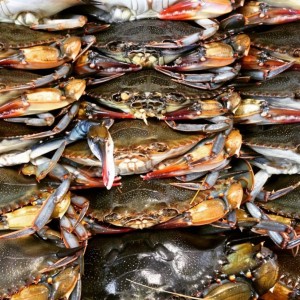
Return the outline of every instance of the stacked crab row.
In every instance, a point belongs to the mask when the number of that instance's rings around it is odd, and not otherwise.
[[[298,264],[299,230],[299,124],[299,112],[299,6],[295,1],[231,1],[227,0],[193,1],[72,1],[59,5],[29,2],[34,8],[25,10],[11,0],[1,4],[0,20],[16,24],[1,23],[0,83],[0,128],[2,135],[0,154],[0,189],[2,193],[0,228],[5,231],[0,237],[1,248],[0,267],[5,275],[0,282],[0,298],[31,299],[37,295],[43,299],[170,299],[188,296],[207,299],[279,299],[297,299],[299,295],[299,270],[292,267]],[[81,4],[62,14],[63,20],[47,19],[58,11]],[[60,30],[57,32],[35,31],[22,25],[29,25],[35,29]],[[78,12],[86,16],[65,17]],[[278,252],[278,258],[263,242]],[[194,19],[198,25],[181,21]],[[98,22],[85,24],[89,17]],[[99,20],[113,23],[103,25]]]

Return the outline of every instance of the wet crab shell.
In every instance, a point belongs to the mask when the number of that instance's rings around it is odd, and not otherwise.
[[[240,93],[243,98],[250,98],[264,100],[269,102],[269,104],[278,107],[297,109],[299,110],[300,106],[299,104],[300,82],[300,75],[298,71],[287,71],[278,75],[271,79],[256,85],[251,84],[251,85],[244,87],[237,87],[237,91]]]
[[[230,274],[222,267],[228,263],[227,256],[230,252],[230,248],[227,248],[225,238],[218,236],[211,237],[199,236],[195,233],[184,231],[178,231],[169,230],[167,231],[143,232],[127,234],[115,237],[106,237],[96,238],[90,241],[86,255],[85,276],[83,276],[83,299],[124,299],[174,299],[174,296],[163,292],[164,291],[174,292],[189,296],[200,297],[209,296],[209,290],[216,287],[213,283],[218,281],[217,287],[223,288],[220,278],[226,278],[223,273]],[[245,280],[241,282],[237,279],[232,286],[233,290],[230,298],[230,291],[226,290],[226,283],[220,295],[216,295],[212,299],[250,299],[255,293]],[[266,251],[259,247],[254,247],[244,244],[244,252],[252,252],[246,262],[239,256],[243,264],[242,269],[254,269],[261,264],[254,251]],[[245,289],[241,292],[238,288],[244,284]],[[270,251],[268,257],[273,257]],[[151,287],[160,289],[154,291]],[[272,269],[276,272],[276,266]],[[231,253],[235,254],[235,249]],[[143,288],[139,284],[144,284]]]
[[[298,172],[300,159],[299,150],[299,146],[300,142],[299,137],[299,125],[285,124],[287,125],[274,125],[264,130],[260,130],[256,133],[248,134],[244,137],[243,143],[251,148],[268,159],[275,162],[277,161],[283,165],[285,161],[287,166],[283,172],[289,173],[293,173]]]

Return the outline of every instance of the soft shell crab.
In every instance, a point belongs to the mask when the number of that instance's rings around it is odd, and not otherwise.
[[[242,299],[251,299],[268,291],[276,283],[278,271],[276,259],[270,250],[260,244],[240,243],[233,245],[227,243],[225,237],[206,237],[190,232],[169,230],[165,231],[130,233],[115,237],[102,237],[91,240],[86,253],[85,275],[83,277],[83,297],[90,299],[107,299],[111,298],[122,299],[169,299],[191,297],[195,299],[229,299],[233,300]]]

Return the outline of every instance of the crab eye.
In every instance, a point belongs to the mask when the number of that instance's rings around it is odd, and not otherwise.
[[[184,95],[180,93],[169,93],[167,97],[167,98],[173,100],[171,101],[179,102],[179,103],[183,102],[188,98],[184,97]]]
[[[126,101],[130,99],[132,95],[131,93],[127,91],[124,91],[120,93],[113,94],[112,99],[117,102],[122,102]]]
[[[300,49],[299,51],[298,49],[293,52],[293,57],[300,57]]]
[[[125,43],[120,41],[115,41],[117,42],[110,42],[108,45],[108,49],[111,51],[116,52],[120,52],[124,51],[125,45]]]
[[[0,51],[2,51],[6,49],[7,48],[5,43],[1,42],[0,43]]]

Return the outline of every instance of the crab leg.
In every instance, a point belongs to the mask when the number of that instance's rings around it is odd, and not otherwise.
[[[203,73],[177,73],[170,70],[173,66],[155,66],[155,69],[173,78],[174,81],[183,84],[197,88],[202,89],[208,89],[210,90],[219,88],[225,82],[235,78],[238,74],[241,68],[240,64],[236,64],[233,68],[228,66],[217,68],[211,68],[207,71]]]
[[[170,128],[181,131],[189,132],[201,131],[207,133],[212,133],[221,132],[232,128],[232,121],[227,117],[222,116],[218,116],[210,119],[214,124],[177,124],[173,121],[169,121],[167,120],[165,121]]]
[[[269,101],[252,99],[251,98],[242,100],[234,114],[234,123],[253,124],[259,124],[263,125],[268,124],[279,124],[298,123],[300,120],[300,110],[296,108],[295,109],[287,107],[283,107],[272,105],[272,100]]]
[[[263,80],[272,78],[284,71],[288,69],[293,65],[294,65],[295,61],[290,61],[290,62],[275,58],[269,55],[263,51],[258,50],[254,48],[251,48],[249,53],[247,56],[243,56],[240,61],[242,67],[242,71],[244,75],[248,75],[252,78],[256,80]]]
[[[85,101],[84,101],[82,102],[81,103],[81,108],[82,108],[79,112],[79,118],[87,119],[85,118],[87,117],[93,119],[111,118],[114,119],[133,119],[135,118],[134,114],[129,113],[125,112],[120,112],[108,110],[104,108],[97,105],[97,104]]]
[[[198,101],[192,104],[191,107],[181,109],[171,112],[164,114],[164,120],[178,120],[182,119],[187,120],[189,119],[192,120],[204,118],[210,118],[214,124],[219,123],[219,126],[224,127],[228,127],[228,124],[232,123],[232,120],[228,117],[223,117],[219,115],[225,114],[228,111],[219,101],[215,100],[208,100],[204,101]],[[183,127],[180,129],[179,125],[176,125],[175,122],[167,121],[166,122],[169,126],[174,129],[186,131],[195,131],[199,130],[199,131],[203,130],[203,126],[198,124],[194,124],[194,130],[192,130],[192,126],[186,126],[186,128]],[[215,124],[210,128],[214,131]],[[210,130],[209,126],[208,124],[207,129]]]
[[[27,140],[39,138],[42,138],[55,135],[65,130],[70,123],[77,114],[79,110],[79,102],[75,102],[67,112],[65,115],[53,129],[47,131],[29,135],[27,135],[22,139]],[[12,119],[11,119],[6,120],[11,122],[14,118]],[[24,120],[26,120],[25,117]],[[28,124],[27,121],[26,124]]]
[[[300,237],[298,237],[296,233],[290,226],[270,220],[268,216],[253,203],[247,201],[246,206],[251,215],[261,221],[255,227],[259,229],[260,228],[267,230],[268,234],[275,244],[282,248],[290,249],[299,245],[300,243]]]
[[[88,20],[85,16],[81,15],[74,15],[67,19],[49,19],[45,18],[42,20],[44,24],[34,24],[29,27],[33,29],[36,30],[44,30],[53,31],[69,29],[82,27],[86,24]]]
[[[112,187],[115,175],[115,167],[113,154],[114,148],[114,144],[111,136],[106,126],[101,127],[94,126],[90,128],[88,136],[88,143],[92,152],[98,159],[102,161],[102,173],[104,185],[109,189]]]

